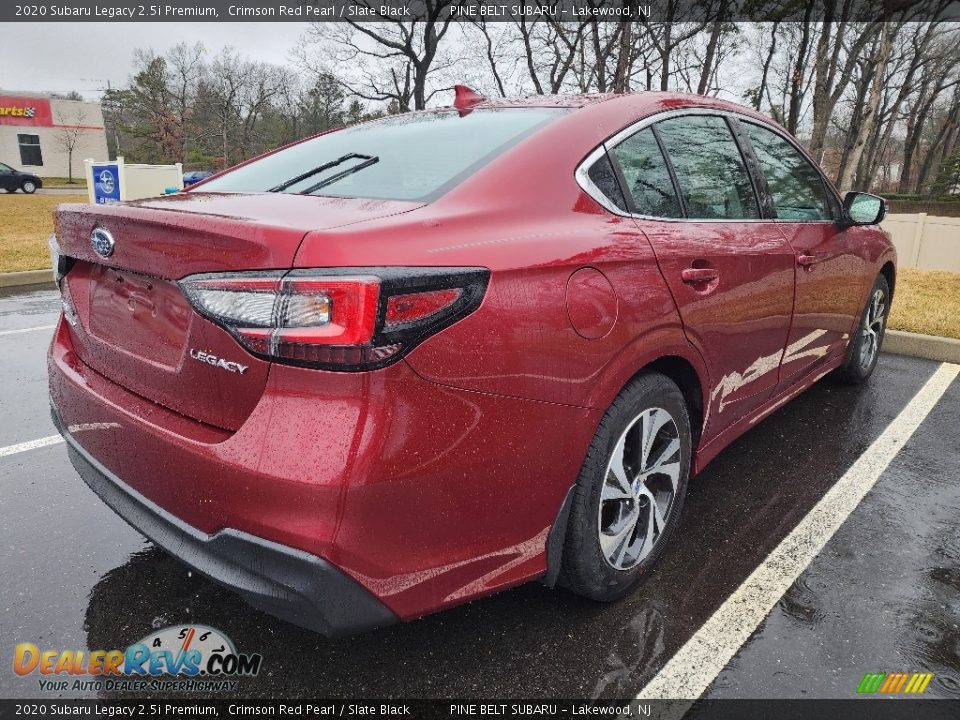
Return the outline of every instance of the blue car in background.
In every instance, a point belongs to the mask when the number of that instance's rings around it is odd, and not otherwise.
[[[199,170],[197,171],[192,171],[184,173],[183,178],[183,182],[184,186],[189,186],[199,182],[213,175],[212,171]]]

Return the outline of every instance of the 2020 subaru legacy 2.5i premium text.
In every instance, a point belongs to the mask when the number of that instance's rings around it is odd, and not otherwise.
[[[327,634],[353,632],[419,616],[536,578],[601,601],[626,595],[661,555],[681,510],[688,479],[742,432],[830,371],[862,383],[875,367],[894,288],[895,254],[887,235],[875,226],[885,213],[882,199],[857,192],[841,197],[789,134],[752,110],[710,98],[660,93],[486,101],[464,91],[454,107],[394,116],[315,137],[258,158],[175,195],[108,206],[62,205],[56,213],[55,263],[64,309],[48,356],[53,417],[83,480],[130,524],[199,572],[242,593],[253,605]]]

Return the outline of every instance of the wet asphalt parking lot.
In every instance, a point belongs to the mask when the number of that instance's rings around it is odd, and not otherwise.
[[[932,672],[926,697],[960,698],[960,380],[948,372],[944,390],[916,419],[919,425],[829,540],[756,622],[731,610],[728,599],[880,437],[897,437],[897,418],[924,386],[951,369],[938,363],[885,354],[868,386],[848,388],[828,377],[741,437],[691,482],[682,521],[662,561],[633,596],[615,605],[599,605],[535,583],[416,621],[351,638],[328,640],[260,613],[151,545],[110,511],[77,477],[48,417],[45,356],[60,302],[51,288],[0,292],[0,639],[0,698],[40,697],[36,675],[21,678],[12,672],[12,646],[23,641],[58,649],[123,648],[157,628],[191,621],[224,630],[241,652],[261,652],[265,661],[259,676],[242,680],[238,693],[250,697],[513,698],[631,698],[660,681],[670,661],[693,636],[711,642],[705,623],[718,609],[731,612],[732,624],[746,635],[702,688],[706,698],[852,698],[865,672]]]

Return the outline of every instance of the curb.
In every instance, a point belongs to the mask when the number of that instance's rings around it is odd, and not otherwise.
[[[887,329],[882,346],[882,351],[888,353],[923,358],[943,362],[955,363],[960,364],[960,340],[907,332],[891,330]]]
[[[43,284],[53,285],[53,277],[50,269],[45,269],[41,270],[36,270],[5,273],[0,273],[0,288],[13,287]]]

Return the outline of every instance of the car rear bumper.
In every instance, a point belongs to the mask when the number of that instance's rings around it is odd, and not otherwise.
[[[394,623],[399,619],[368,591],[328,562],[307,552],[279,544],[232,528],[226,528],[209,535],[183,522],[130,487],[82,448],[62,422],[55,408],[51,408],[53,422],[65,440],[71,462],[85,483],[114,511],[140,533],[206,577],[239,593],[253,606],[293,623],[330,636],[351,634]]]
[[[203,424],[135,394],[87,367],[75,350],[72,327],[61,319],[48,356],[51,403],[70,439],[80,472],[96,491],[106,483],[135,493],[136,504],[106,501],[143,533],[202,572],[249,595],[253,603],[300,624],[321,629],[338,623],[322,618],[317,626],[299,617],[299,608],[323,605],[327,595],[298,596],[299,588],[319,587],[307,576],[317,571],[320,585],[334,568],[403,621],[546,575],[548,536],[568,490],[575,479],[601,411],[466,391],[434,384],[418,376],[404,361],[374,372],[338,373],[274,365],[260,403],[235,432]],[[190,542],[144,524],[142,507],[155,509],[171,528],[189,530]],[[287,551],[282,561],[273,554],[270,566],[259,565],[263,547]],[[378,613],[366,613],[352,624],[352,630],[380,622]],[[222,548],[236,549],[239,539],[249,541],[240,561]],[[108,480],[90,480],[89,460]],[[291,592],[295,598],[292,610],[267,606],[275,601],[289,604]],[[345,605],[359,606],[347,590]],[[320,617],[336,613],[324,604]],[[279,591],[264,587],[276,581]]]

